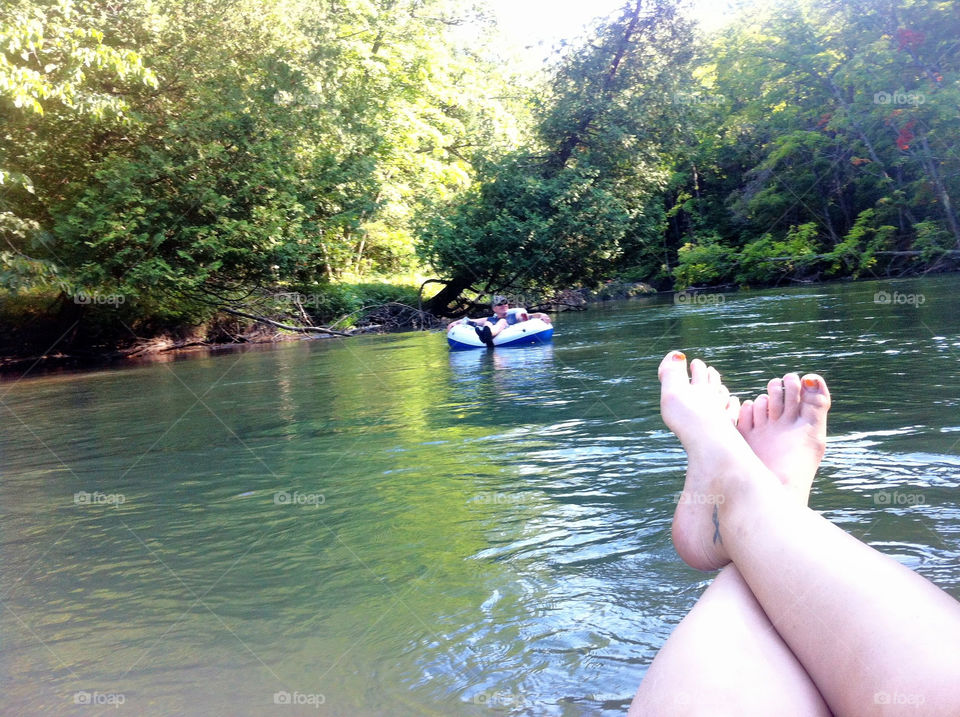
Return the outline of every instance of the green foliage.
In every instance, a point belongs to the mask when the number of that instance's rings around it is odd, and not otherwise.
[[[433,299],[431,310],[449,312],[461,293],[471,287],[479,293],[595,284],[615,272],[620,262],[633,266],[645,259],[643,248],[657,233],[658,213],[650,210],[666,177],[656,164],[657,142],[670,140],[672,123],[663,115],[665,88],[675,83],[675,75],[686,72],[692,41],[689,24],[677,15],[674,4],[662,0],[645,7],[630,5],[600,25],[594,37],[560,58],[536,112],[537,144],[485,164],[478,172],[477,185],[450,202],[439,203],[421,229],[420,255],[450,283]],[[650,136],[655,126],[660,136]]]
[[[916,223],[913,228],[916,233],[916,239],[913,247],[921,252],[921,259],[927,263],[932,263],[943,257],[946,251],[958,248],[952,237],[938,222],[930,221]]]
[[[649,267],[639,265],[627,267],[618,271],[616,277],[620,282],[631,283],[643,282],[649,279],[651,273]]]
[[[483,177],[466,201],[459,200],[446,212],[437,213],[424,231],[424,256],[434,267],[451,272],[475,272],[476,282],[501,289],[526,285],[543,287],[595,282],[603,278],[631,219],[630,209],[594,171],[572,170],[548,177],[533,175],[523,157],[509,157],[501,164],[490,168],[491,179]]]
[[[299,293],[309,298],[304,306],[316,323],[329,324],[336,321],[339,328],[348,327],[354,325],[358,313],[365,309],[393,302],[404,304],[413,307],[418,307],[418,287],[382,282],[368,283],[336,283],[311,287],[313,291],[308,293],[305,288]]]
[[[695,73],[701,83],[686,94],[709,93],[717,101],[695,106],[696,118],[684,126],[684,141],[671,152],[671,178],[666,197],[670,217],[662,238],[668,253],[678,251],[690,235],[706,228],[719,234],[726,246],[745,249],[739,276],[754,285],[817,275],[821,268],[827,276],[862,276],[880,261],[911,262],[915,260],[880,255],[882,251],[925,247],[917,266],[933,264],[937,251],[960,248],[960,224],[955,209],[960,191],[960,156],[950,150],[958,134],[954,111],[960,98],[960,51],[955,43],[955,7],[933,0],[898,0],[891,3],[783,0],[747,9],[741,19],[716,36]],[[824,258],[814,262],[803,245],[791,247],[797,228],[808,226]]]
[[[886,251],[892,249],[892,240],[897,228],[889,225],[877,226],[878,214],[874,209],[865,209],[860,214],[843,241],[839,243],[823,258],[828,264],[826,276],[850,276],[856,278],[876,265],[877,260],[875,255],[877,251]]]
[[[487,43],[488,22],[470,0],[197,0],[188,4],[171,0],[9,0],[0,19],[0,288],[53,297],[78,292],[124,295],[124,315],[144,326],[205,320],[217,306],[298,286],[330,286],[318,314],[331,319],[354,310],[371,298],[342,281],[417,271],[425,261],[449,283],[430,309],[465,308],[460,294],[595,285],[616,275],[665,287],[740,282],[756,285],[799,278],[863,276],[883,260],[913,267],[949,267],[960,244],[960,155],[956,154],[960,76],[955,7],[938,0],[782,0],[749,9],[740,20],[712,37],[698,37],[673,0],[629,3],[554,57],[542,82],[512,76]],[[892,251],[919,250],[906,259]]]
[[[152,70],[144,66],[141,56],[137,52],[105,43],[103,28],[93,26],[95,10],[90,3],[66,0],[36,3],[21,0],[6,4],[0,31],[0,102],[37,115],[43,115],[48,101],[53,101],[75,114],[90,114],[100,119],[107,115],[122,116],[128,106],[122,97],[103,88],[100,81],[105,78],[118,82],[142,82],[152,87],[157,87],[157,78]]]
[[[220,117],[185,121],[168,132],[169,141],[159,148],[143,147],[130,159],[117,157],[101,166],[91,185],[56,217],[55,233],[59,241],[57,254],[73,266],[73,277],[79,286],[99,287],[160,305],[181,303],[186,297],[196,302],[222,302],[253,287],[274,284],[280,276],[297,277],[299,267],[316,260],[316,246],[298,242],[309,219],[308,209],[293,192],[299,185],[293,172],[293,149],[282,135],[259,130],[249,116],[224,112]]]
[[[470,21],[481,31],[482,20],[469,3],[461,0],[350,0],[334,3],[299,0],[202,0],[188,5],[170,0],[128,0],[121,9],[92,0],[17,0],[0,25],[0,106],[11,113],[0,150],[0,231],[4,240],[0,285],[23,291],[33,288],[122,295],[147,316],[201,322],[217,307],[256,292],[332,279],[342,274],[387,273],[414,269],[412,225],[419,207],[454,193],[469,182],[473,147],[490,152],[510,145],[517,133],[511,114],[518,92],[503,93],[504,79],[481,54],[458,27]]]
[[[694,285],[708,286],[723,283],[730,278],[735,265],[735,251],[725,245],[717,235],[698,237],[697,242],[689,242],[680,247],[677,258],[679,262],[673,271],[677,289],[683,289]]]
[[[69,161],[50,161],[48,148],[68,144],[70,136],[129,124],[128,107],[120,88],[135,86],[157,88],[157,78],[138,52],[106,41],[95,4],[71,0],[39,2],[16,0],[6,3],[0,21],[0,110],[4,117],[3,141],[0,145],[0,239],[5,247],[0,256],[0,287],[18,290],[64,288],[63,269],[46,250],[45,232],[49,227],[47,210],[69,176]],[[64,137],[64,128],[72,130]]]
[[[817,262],[818,230],[817,224],[813,222],[790,228],[785,239],[777,240],[767,234],[752,242],[747,243],[740,252],[738,266],[735,276],[737,283],[754,285],[790,275],[802,275],[809,271]]]

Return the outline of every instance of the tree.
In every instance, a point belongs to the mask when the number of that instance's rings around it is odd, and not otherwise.
[[[740,255],[715,282],[724,283],[749,275],[751,283],[776,282],[784,277],[805,278],[842,273],[856,275],[877,265],[880,259],[933,265],[958,245],[956,199],[960,186],[960,165],[951,144],[957,127],[950,119],[959,98],[953,86],[960,61],[951,28],[956,25],[955,7],[927,0],[907,0],[885,3],[838,1],[828,2],[777,3],[766,12],[755,10],[717,38],[700,73],[709,78],[726,111],[708,121],[703,133],[711,138],[696,147],[697,180],[675,164],[676,196],[690,197],[675,211],[677,225],[719,227],[720,242]],[[693,235],[666,237],[675,252],[685,240],[693,247],[716,243],[716,233],[704,231],[703,242]],[[814,260],[802,260],[792,236],[807,236],[804,247],[815,246]],[[699,256],[688,249],[677,257],[683,265]],[[735,268],[738,262],[752,264],[750,271]],[[688,278],[690,264],[679,271]]]
[[[77,147],[70,142],[64,147],[62,130],[70,126],[69,137],[84,136],[128,124],[128,106],[120,89],[131,85],[156,86],[156,76],[135,50],[106,42],[96,4],[74,0],[39,2],[20,0],[8,3],[0,23],[0,108],[4,117],[4,141],[0,147],[0,235],[5,245],[0,252],[0,287],[21,288],[58,282],[59,268],[51,256],[33,257],[34,250],[44,253],[51,205],[57,201],[64,177],[80,163],[51,162],[50,147],[60,147],[60,156]]]
[[[219,306],[254,292],[322,284],[344,273],[404,268],[412,255],[410,224],[419,204],[466,183],[470,148],[504,143],[508,118],[491,65],[455,41],[448,30],[474,17],[468,5],[444,0],[308,1],[201,0],[188,5],[170,0],[130,0],[122,6],[91,0],[83,4],[84,18],[101,28],[92,39],[62,24],[65,12],[51,5],[49,25],[70,42],[60,55],[112,71],[87,72],[84,93],[77,86],[14,86],[11,102],[54,95],[100,120],[77,125],[47,111],[42,127],[29,118],[12,127],[7,180],[29,171],[42,201],[9,195],[19,217],[28,218],[38,260],[59,275],[63,291],[121,293],[145,313],[197,321]],[[21,0],[22,12],[7,35],[28,44],[44,5]],[[18,249],[28,245],[24,228]],[[86,45],[96,41],[95,56]],[[149,57],[150,70],[138,58]]]
[[[649,229],[644,206],[664,179],[656,164],[659,143],[670,140],[669,122],[664,121],[667,91],[682,75],[691,56],[690,24],[677,14],[675,4],[664,1],[648,3],[636,0],[600,27],[584,44],[560,60],[537,114],[537,144],[526,151],[510,154],[481,168],[477,186],[461,198],[441,206],[422,230],[421,255],[446,277],[444,287],[429,303],[432,312],[456,315],[470,306],[460,297],[469,287],[481,293],[597,281],[624,250],[627,242],[644,242],[643,229]]]

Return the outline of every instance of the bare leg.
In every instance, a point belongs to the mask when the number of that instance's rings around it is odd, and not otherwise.
[[[735,566],[726,565],[672,634],[656,656],[638,690],[630,710],[631,717],[646,715],[714,714],[719,706],[732,715],[778,715],[788,704],[792,715],[826,715],[831,714],[812,680],[774,628]],[[765,455],[764,462],[804,505],[825,447],[827,400],[801,425],[783,420],[784,413],[798,414],[800,379],[794,373],[771,382],[770,401],[746,402],[742,409],[734,396],[728,400],[727,415],[745,425],[740,429],[755,452]],[[707,381],[716,386],[721,401],[727,394],[716,371],[708,368]],[[764,412],[754,425],[753,414],[758,402]],[[806,440],[797,447],[797,430],[802,430]],[[781,383],[790,386],[789,399]]]
[[[491,335],[494,336],[498,335],[500,332],[508,326],[508,322],[504,319],[499,319],[497,322],[491,325]]]
[[[722,570],[670,636],[653,661],[630,707],[629,717],[651,716],[716,715],[721,707],[724,714],[763,717],[780,714],[789,705],[789,714],[797,716],[831,714],[817,688],[800,663],[777,633],[734,565],[729,565]]]
[[[713,569],[733,561],[774,627],[807,671],[833,712],[841,715],[888,714],[960,715],[960,692],[955,688],[960,674],[960,604],[920,576],[850,536],[795,500],[758,458],[727,418],[726,407],[710,387],[705,364],[692,361],[690,379],[683,355],[669,354],[661,365],[661,408],[665,422],[679,437],[690,458],[684,492],[724,496],[710,511],[709,506],[678,505],[673,527],[674,542],[681,557],[694,568]],[[802,388],[800,414],[816,403],[823,384],[814,379]]]

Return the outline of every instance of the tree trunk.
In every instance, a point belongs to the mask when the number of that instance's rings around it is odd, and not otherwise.
[[[465,312],[466,307],[458,306],[451,309],[450,305],[459,300],[461,294],[468,289],[473,281],[472,277],[457,276],[447,282],[443,289],[428,301],[425,305],[425,310],[437,316],[449,316],[456,318]]]
[[[937,169],[935,161],[931,154],[928,142],[925,134],[919,134],[922,145],[923,153],[921,160],[934,187],[940,199],[947,223],[957,245],[960,250],[960,226],[953,209],[951,199]]]
[[[359,276],[361,276],[361,261],[365,246],[365,233],[360,242],[357,251],[355,263],[355,267],[354,272]]]
[[[562,141],[558,149],[550,158],[547,163],[548,168],[553,172],[558,172],[564,168],[575,150],[582,143],[584,137],[597,115],[597,111],[592,109],[587,111],[578,124],[577,128]],[[642,6],[642,0],[637,0],[628,25],[620,40],[608,71],[601,86],[601,96],[605,98],[610,94],[618,71],[639,23]],[[604,107],[609,103],[603,102]]]

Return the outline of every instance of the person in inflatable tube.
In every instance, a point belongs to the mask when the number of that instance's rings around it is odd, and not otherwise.
[[[456,323],[467,323],[474,326],[478,336],[488,347],[493,348],[493,338],[509,325],[537,318],[548,324],[552,321],[547,314],[540,312],[529,313],[524,309],[517,311],[509,312],[509,302],[505,297],[497,295],[493,297],[491,304],[494,312],[493,316],[487,318],[473,319],[466,318],[449,323],[447,327],[448,332]]]

